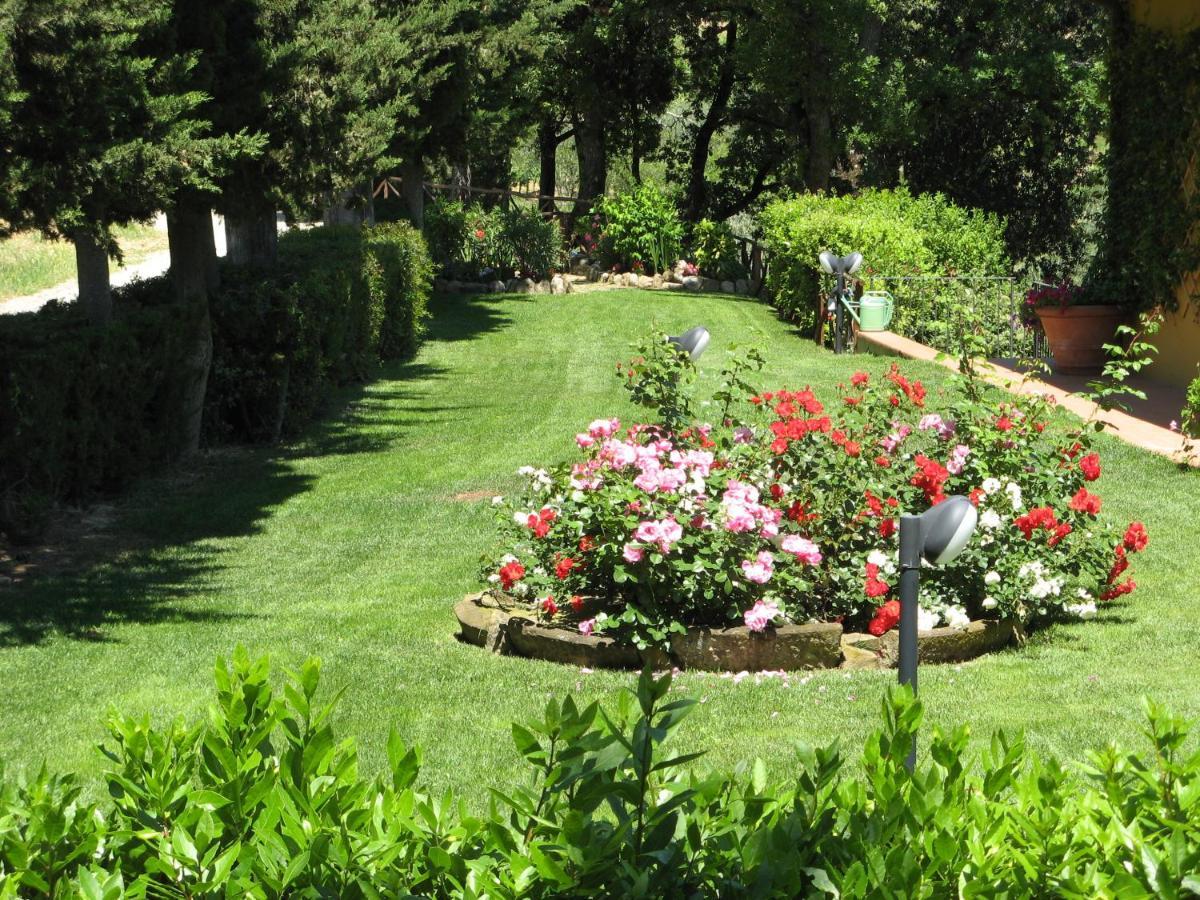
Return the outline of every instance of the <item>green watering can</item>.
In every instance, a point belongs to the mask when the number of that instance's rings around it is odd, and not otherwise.
[[[894,311],[894,300],[891,294],[885,291],[870,291],[864,293],[858,301],[856,318],[860,331],[871,332],[886,330],[892,319]]]

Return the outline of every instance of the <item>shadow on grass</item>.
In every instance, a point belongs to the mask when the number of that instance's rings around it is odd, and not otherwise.
[[[287,447],[235,447],[218,449],[142,482],[119,502],[115,526],[92,534],[79,523],[88,517],[77,514],[47,546],[30,551],[29,575],[0,589],[0,648],[35,645],[55,635],[86,641],[112,640],[109,628],[123,624],[218,623],[254,617],[252,613],[233,610],[211,590],[224,568],[219,540],[258,534],[272,509],[313,488],[317,477],[297,471],[296,462],[304,458],[383,453],[402,442],[409,430],[452,421],[468,407],[431,402],[450,393],[440,383],[447,371],[415,360],[383,366],[375,381],[339,390],[331,399],[325,417],[312,424],[298,441]],[[436,299],[429,341],[463,341],[507,327],[511,320],[499,312],[497,297],[467,296]]]

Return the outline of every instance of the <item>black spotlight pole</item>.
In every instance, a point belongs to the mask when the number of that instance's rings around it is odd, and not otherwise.
[[[915,697],[918,687],[918,633],[919,577],[923,552],[921,516],[901,515],[899,530],[899,559],[900,575],[899,588],[901,612],[899,627],[899,684],[910,686]],[[904,764],[910,773],[914,770],[916,755],[916,737],[914,733],[911,750]]]

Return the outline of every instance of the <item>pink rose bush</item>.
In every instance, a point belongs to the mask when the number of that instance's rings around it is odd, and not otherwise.
[[[1085,428],[1069,432],[1047,427],[1052,405],[1038,395],[988,402],[952,389],[935,397],[894,365],[881,375],[858,374],[829,398],[819,400],[811,390],[781,390],[725,399],[718,426],[683,418],[688,404],[660,393],[659,403],[675,403],[673,426],[598,418],[576,436],[576,458],[548,471],[525,467],[526,487],[499,510],[503,545],[484,565],[484,577],[542,617],[589,634],[613,633],[640,645],[663,644],[685,628],[742,625],[759,632],[787,622],[841,621],[846,629],[880,633],[896,625],[898,515],[921,512],[952,494],[966,494],[979,509],[979,526],[969,547],[952,566],[926,570],[922,577],[921,627],[961,627],[974,618],[1011,618],[1029,626],[1057,619],[1091,619],[1101,605],[1134,590],[1129,561],[1149,540],[1139,522],[1119,532],[1102,520],[1094,485],[1102,469]],[[576,598],[547,615],[543,597]]]

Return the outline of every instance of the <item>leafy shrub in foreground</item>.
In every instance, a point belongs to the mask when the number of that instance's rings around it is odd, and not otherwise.
[[[859,777],[849,777],[839,747],[797,748],[789,780],[771,784],[761,760],[731,773],[696,774],[689,767],[700,754],[673,750],[673,737],[695,701],[673,695],[671,676],[643,676],[608,708],[551,699],[540,721],[511,729],[516,748],[530,768],[527,783],[496,791],[487,813],[476,814],[449,793],[431,797],[418,786],[422,754],[391,734],[386,772],[371,779],[359,774],[355,741],[338,739],[330,723],[332,706],[317,703],[319,665],[311,660],[277,694],[265,660],[251,661],[242,650],[216,667],[217,699],[206,722],[154,728],[148,720],[110,715],[105,753],[108,800],[96,805],[82,799],[80,779],[41,772],[29,780],[0,772],[0,897],[294,896],[531,897],[1129,897],[1180,896],[1200,892],[1200,755],[1185,753],[1186,724],[1148,703],[1149,753],[1129,755],[1111,746],[1072,766],[1030,752],[1021,739],[998,734],[979,757],[969,751],[966,728],[934,733],[912,776],[902,764],[923,717],[918,703],[900,689],[883,700],[883,726],[866,740]]]
[[[1126,569],[1149,539],[1141,522],[1119,530],[1102,515],[1102,498],[1092,491],[1102,471],[1099,454],[1091,450],[1091,429],[1082,425],[1070,433],[1047,428],[1051,406],[1043,395],[996,399],[962,379],[947,393],[932,394],[894,365],[882,378],[858,371],[831,397],[818,398],[810,389],[760,392],[748,384],[745,363],[728,368],[707,422],[695,419],[687,389],[695,371],[688,357],[659,335],[645,342],[635,360],[620,366],[635,401],[659,409],[659,420],[624,425],[616,419],[597,419],[576,437],[578,455],[549,471],[526,466],[527,485],[497,508],[501,536],[495,556],[485,559],[482,575],[502,597],[545,624],[612,636],[639,646],[668,644],[671,635],[693,627],[747,626],[759,632],[773,624],[839,621],[849,630],[882,634],[898,624],[898,519],[901,513],[919,514],[952,494],[967,495],[979,510],[979,531],[958,559],[923,576],[920,628],[965,627],[972,619],[1003,618],[1031,627],[1060,619],[1094,618],[1099,605],[1135,589]]]

